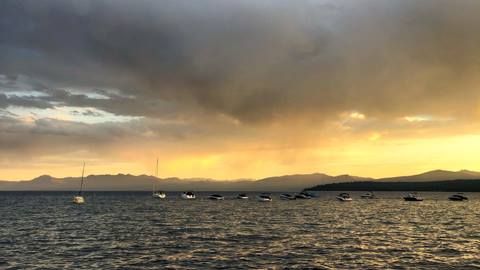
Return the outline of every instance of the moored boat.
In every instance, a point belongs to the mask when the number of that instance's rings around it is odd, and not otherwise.
[[[449,200],[456,201],[463,201],[468,200],[468,197],[464,196],[465,195],[458,193],[460,194],[456,194],[449,196]]]
[[[312,197],[311,195],[305,192],[301,192],[295,195],[296,200],[297,199],[311,199]]]
[[[221,195],[217,194],[213,194],[209,196],[209,199],[212,200],[224,200],[224,197]]]
[[[152,194],[152,195],[154,198],[165,199],[166,197],[166,196],[165,192],[161,191],[154,191]]]
[[[164,199],[166,198],[166,193],[162,191],[157,191],[156,188],[156,184],[155,184],[158,178],[158,157],[156,160],[156,164],[155,177],[152,192],[152,196],[153,198]]]
[[[371,199],[375,198],[375,196],[372,192],[368,192],[363,194],[362,193],[361,198],[367,199]]]
[[[258,201],[263,202],[271,202],[272,200],[272,199],[269,195],[265,194],[260,194],[257,198]]]
[[[181,194],[181,198],[186,199],[195,199],[196,197],[194,193],[189,191],[190,192],[184,192]]]
[[[297,198],[294,195],[286,193],[284,193],[280,195],[280,199],[285,200],[294,200]]]
[[[408,196],[403,197],[405,201],[423,201],[423,198],[414,193],[411,193],[407,195]]]
[[[73,201],[71,201],[75,204],[81,204],[85,203],[85,200],[83,196],[82,197],[83,184],[84,180],[85,162],[83,164],[81,180],[80,187],[78,194],[73,197]]]
[[[248,199],[248,198],[247,194],[243,193],[239,194],[238,194],[236,198],[239,199],[245,200]]]
[[[337,200],[344,202],[351,201],[352,201],[352,199],[348,193],[340,193],[340,194],[336,196]]]

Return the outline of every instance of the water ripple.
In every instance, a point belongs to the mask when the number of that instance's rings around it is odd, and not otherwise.
[[[355,201],[348,203],[335,202],[333,193],[320,193],[319,198],[311,200],[281,201],[275,193],[273,203],[234,200],[214,201],[203,199],[188,201],[178,199],[178,194],[163,201],[153,199],[146,193],[91,193],[86,195],[87,204],[80,206],[70,204],[71,193],[1,192],[0,214],[5,218],[0,219],[0,269],[46,269],[65,268],[88,269],[96,268],[107,269],[282,269],[379,269],[480,269],[480,238],[479,232],[480,195],[469,194],[470,202],[449,202],[445,193],[426,193],[421,195],[427,200],[420,203],[403,202],[401,193],[378,193],[379,199],[362,201],[354,192]],[[209,194],[199,193],[200,199]]]

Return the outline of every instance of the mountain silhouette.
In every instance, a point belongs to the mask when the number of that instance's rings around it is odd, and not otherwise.
[[[109,191],[148,191],[154,188],[159,190],[172,191],[192,190],[197,191],[298,191],[314,186],[337,183],[366,182],[426,182],[463,179],[461,180],[480,179],[480,173],[466,170],[456,171],[435,170],[416,175],[382,178],[377,179],[347,175],[332,176],[320,173],[306,174],[298,174],[270,177],[257,180],[219,180],[200,178],[182,179],[174,177],[168,178],[158,178],[147,175],[116,174],[118,175],[90,175],[85,177],[84,190]],[[78,190],[80,183],[80,177],[75,177],[57,178],[47,175],[43,175],[31,180],[21,181],[0,181],[0,190],[5,191],[23,190],[40,191],[71,191]]]

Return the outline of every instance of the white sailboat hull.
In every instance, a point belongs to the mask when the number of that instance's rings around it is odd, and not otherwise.
[[[166,198],[166,194],[162,193],[153,193],[152,197],[153,196],[155,198],[164,199]]]
[[[78,196],[74,196],[73,201],[74,204],[83,204],[85,201],[83,196],[82,196],[76,195]]]
[[[181,197],[183,199],[195,199],[195,195],[182,194]]]

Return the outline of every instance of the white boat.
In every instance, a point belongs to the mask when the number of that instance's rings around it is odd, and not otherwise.
[[[266,194],[260,194],[257,198],[258,201],[263,202],[271,202],[272,200],[272,198]]]
[[[239,194],[238,194],[236,198],[239,199],[245,200],[248,199],[248,198],[247,194],[243,193]]]
[[[280,199],[285,200],[295,200],[296,198],[297,197],[291,194],[285,193],[284,193],[280,195]]]
[[[78,204],[83,204],[85,201],[83,196],[77,195],[73,197],[73,203]]]
[[[152,194],[153,197],[156,198],[161,199],[165,199],[166,197],[166,196],[165,192],[161,191],[154,191]]]
[[[209,196],[209,199],[212,200],[224,200],[224,197],[221,195],[217,194],[213,194]]]
[[[181,198],[186,199],[195,199],[196,197],[194,193],[192,192],[184,192],[181,194]]]
[[[372,192],[368,192],[363,194],[362,193],[361,198],[368,199],[374,199],[375,197],[373,193]]]
[[[423,198],[422,198],[414,193],[411,193],[404,197],[405,202],[406,201],[423,201]]]
[[[84,161],[83,166],[81,179],[80,188],[78,194],[73,197],[73,201],[71,201],[75,204],[83,204],[85,201],[83,196],[82,195],[83,186],[84,176],[85,167],[85,163]]]
[[[157,181],[158,177],[158,159],[157,157],[156,164],[155,178],[152,190],[152,196],[153,198],[164,199],[166,198],[166,193],[163,191],[157,191],[156,188],[155,182]]]
[[[352,201],[352,199],[348,193],[340,193],[336,198],[340,201],[344,202],[351,201]]]

